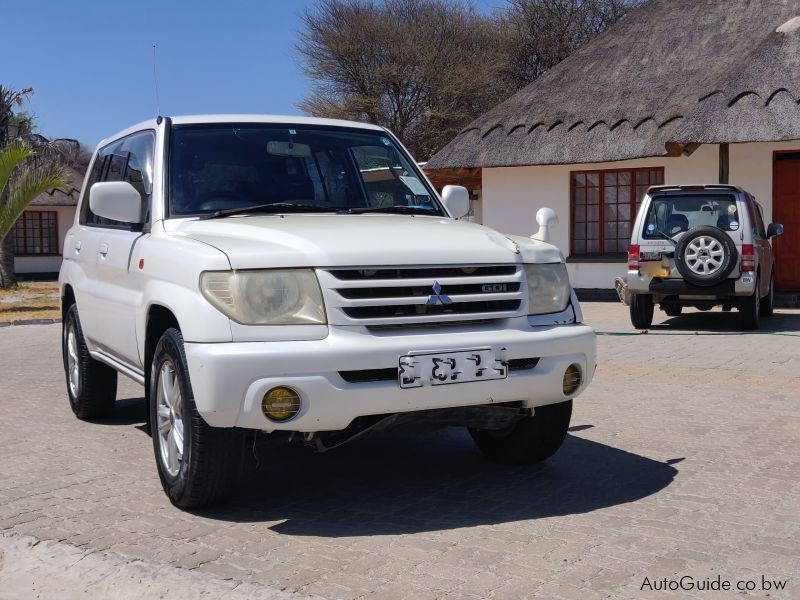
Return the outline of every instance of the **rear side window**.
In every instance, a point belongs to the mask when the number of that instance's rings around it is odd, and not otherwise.
[[[699,226],[711,226],[727,231],[737,231],[741,226],[741,220],[736,199],[733,195],[716,195],[694,194],[690,195],[666,195],[653,197],[646,215],[642,236],[647,239],[659,239],[666,235],[673,236]]]
[[[754,200],[752,199],[748,201],[748,209],[750,216],[752,232],[753,236],[757,236],[763,238],[767,237],[762,215],[761,206]]]
[[[93,183],[111,181],[126,181],[135,187],[145,201],[145,206],[149,206],[149,202],[152,191],[152,179],[155,136],[151,130],[129,136],[100,149],[92,166],[81,211],[80,223],[94,226],[123,228],[128,229],[131,225],[100,217],[93,213],[89,205],[89,192]]]

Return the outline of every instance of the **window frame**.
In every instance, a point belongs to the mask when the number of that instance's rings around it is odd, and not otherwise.
[[[607,222],[605,216],[605,174],[615,173],[618,177],[620,173],[630,173],[630,227],[632,232],[637,218],[638,208],[636,193],[637,184],[636,179],[637,173],[644,172],[659,171],[661,175],[661,183],[648,183],[648,188],[654,185],[662,185],[665,180],[665,166],[648,166],[646,167],[634,167],[603,169],[590,169],[570,170],[569,175],[569,257],[578,260],[597,261],[607,259],[618,259],[623,262],[626,257],[626,252],[605,252],[605,226]],[[598,228],[598,242],[599,252],[590,252],[586,251],[578,253],[575,250],[575,231],[576,227],[575,214],[575,175],[598,174],[598,192],[599,198],[598,209],[599,213]],[[587,213],[586,225],[590,223]],[[585,206],[589,207],[588,200]]]
[[[102,156],[102,153],[117,146],[121,146],[125,141],[132,137],[147,134],[151,134],[153,146],[151,155],[150,176],[154,179],[155,164],[158,139],[157,130],[150,128],[146,128],[115,139],[96,150],[88,170],[89,176],[86,187],[80,200],[78,225],[85,227],[126,231],[139,231],[144,227],[148,227],[151,216],[152,199],[156,181],[150,181],[150,194],[142,198],[145,203],[144,212],[147,221],[143,224],[133,224],[123,223],[113,224],[88,222],[88,214],[90,210],[89,199],[90,191],[94,183],[105,182],[108,175],[113,157],[120,156],[113,153]],[[102,161],[98,179],[92,182],[92,175],[98,160]],[[113,181],[124,181],[129,160],[126,160],[120,179]]]
[[[18,257],[44,257],[61,256],[59,235],[58,210],[48,210],[26,209],[15,223],[14,230],[14,255]],[[55,252],[41,252],[37,253],[21,252],[17,252],[17,247],[20,242],[20,237],[17,231],[17,225],[21,224],[22,233],[25,234],[25,217],[34,213],[53,215],[53,225],[54,229],[53,234],[55,241]],[[44,239],[44,229],[42,225],[42,218],[39,216],[38,230],[39,234],[40,246],[44,245],[40,242]],[[28,239],[26,235],[22,235],[23,247],[26,247]]]

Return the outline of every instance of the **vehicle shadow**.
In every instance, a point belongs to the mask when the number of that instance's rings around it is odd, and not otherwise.
[[[315,455],[308,448],[296,445],[247,450],[252,460],[259,462],[244,472],[237,496],[223,506],[198,512],[208,518],[237,522],[279,522],[270,529],[286,535],[339,537],[414,533],[583,513],[644,498],[669,486],[678,471],[674,466],[569,434],[561,450],[547,462],[537,466],[507,467],[486,462],[464,430],[455,428],[432,433],[392,432],[356,441],[328,454]]]
[[[658,324],[653,324],[650,330],[655,332],[666,331],[688,331],[730,333],[756,333],[751,331],[742,331],[740,324],[740,317],[737,311],[724,312],[720,310],[688,312],[678,317],[671,317]],[[762,318],[758,332],[762,333],[793,334],[800,331],[800,313],[776,309],[772,317]]]
[[[142,396],[137,398],[130,398],[118,399],[115,404],[113,412],[110,416],[99,419],[93,419],[91,422],[95,424],[115,426],[126,426],[144,424],[146,420],[146,411],[145,400]]]

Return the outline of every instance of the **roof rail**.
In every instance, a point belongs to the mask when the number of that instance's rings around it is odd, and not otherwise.
[[[711,190],[717,190],[740,191],[740,188],[736,186],[724,184],[697,184],[693,185],[662,185],[652,186],[648,189],[648,193],[654,192],[671,191],[688,191]]]

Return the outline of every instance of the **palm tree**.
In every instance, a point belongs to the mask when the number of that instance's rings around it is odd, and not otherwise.
[[[62,165],[49,160],[37,161],[35,152],[20,141],[15,141],[0,150],[0,248],[24,209],[40,194],[55,187],[67,186]],[[0,257],[0,290],[16,285],[13,252],[1,252]]]

